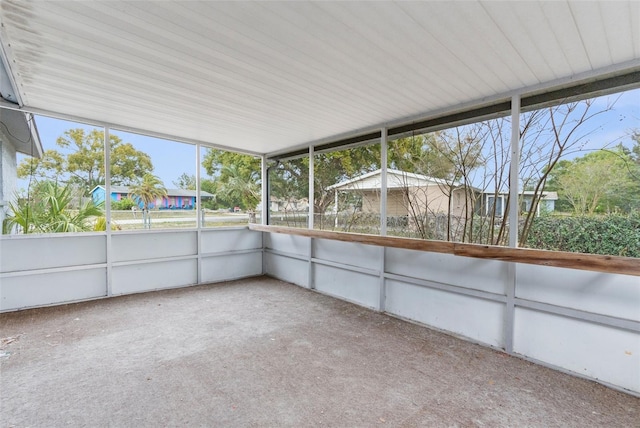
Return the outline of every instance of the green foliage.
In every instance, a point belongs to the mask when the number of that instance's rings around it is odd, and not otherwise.
[[[167,191],[159,177],[149,173],[146,173],[143,177],[141,182],[134,185],[130,186],[129,190],[131,199],[136,200],[141,203],[143,208],[150,209],[153,203],[159,198],[167,196]]]
[[[244,208],[251,211],[255,209],[261,198],[261,189],[259,184],[258,172],[251,172],[247,178],[236,165],[232,164],[223,166],[221,172],[226,176],[226,181],[222,182],[219,191],[230,200],[239,200]]]
[[[97,218],[96,218],[93,230],[96,231],[106,231],[107,222],[105,216],[101,216]],[[111,230],[120,230],[120,227],[112,221]]]
[[[464,135],[459,127],[446,131],[440,131],[394,140],[389,146],[388,160],[391,168],[452,181],[464,180],[465,176],[472,170],[482,165],[481,142],[476,134],[477,130],[473,128],[466,128]]]
[[[452,164],[443,156],[439,156],[439,151],[431,150],[435,145],[435,133],[431,133],[396,139],[389,143],[388,155],[389,167],[393,169],[421,174],[439,178],[444,178],[451,174]]]
[[[201,164],[211,178],[201,182],[201,189],[216,195],[215,201],[206,202],[210,208],[228,208],[238,206],[244,209],[254,210],[260,198],[258,189],[257,201],[252,195],[256,188],[260,188],[260,177],[261,163],[260,159],[253,156],[215,149],[208,149]]]
[[[111,209],[114,210],[131,210],[133,206],[134,207],[138,207],[138,205],[133,199],[129,198],[125,198],[118,201],[112,201],[111,204]]]
[[[58,178],[64,174],[66,163],[66,158],[56,150],[51,149],[45,150],[40,158],[31,157],[23,159],[17,167],[17,176],[20,178],[32,178],[36,181],[58,181]]]
[[[186,173],[182,173],[176,181],[173,181],[173,184],[178,188],[188,190],[196,190],[196,186],[197,184],[195,175],[190,175]]]
[[[219,184],[217,181],[209,179],[201,179],[201,190],[210,193],[215,197],[211,198],[202,199],[202,205],[204,208],[214,210],[222,208],[228,208],[231,206],[229,203],[219,191]]]
[[[148,173],[143,176],[142,181],[129,187],[129,197],[142,205],[143,210],[142,217],[144,228],[151,228],[151,219],[149,210],[157,199],[167,196],[167,191],[159,177],[149,173]]]
[[[631,138],[634,142],[633,147],[629,150],[627,150],[627,153],[637,166],[640,167],[640,129],[634,129],[631,133]]]
[[[51,149],[45,151],[40,159],[28,158],[22,161],[17,169],[18,177],[23,178],[32,177],[38,180],[51,180],[79,186],[87,196],[96,185],[105,183],[104,156],[104,132],[100,130],[93,130],[88,132],[80,128],[68,130],[56,140],[56,144],[62,151]],[[150,157],[145,153],[137,150],[129,143],[124,143],[118,136],[110,134],[111,183],[115,185],[127,185],[133,183],[146,173],[153,171],[153,167]]]
[[[550,175],[547,190],[557,190],[559,194],[558,209],[570,207],[575,215],[581,215],[616,211],[629,212],[640,207],[640,177],[637,173],[638,169],[630,155],[620,146],[610,150],[601,150],[584,155],[571,161],[565,160],[558,163]]]
[[[92,218],[102,216],[102,207],[94,205],[91,199],[80,205],[76,210],[72,206],[74,196],[71,185],[61,186],[53,182],[48,181],[40,183],[38,190],[30,199],[18,198],[16,203],[9,203],[10,211],[3,225],[3,233],[9,233],[14,230],[24,233],[55,233],[88,231],[93,230]]]
[[[223,171],[224,166],[234,165],[240,175],[247,177],[255,172],[259,172],[261,168],[261,163],[260,159],[254,156],[214,149],[208,149],[201,164],[205,169],[208,175],[212,177],[221,178],[224,182],[228,172]]]
[[[322,215],[334,201],[333,191],[328,190],[328,187],[337,183],[380,168],[380,144],[361,146],[335,152],[321,153],[314,156],[314,212]],[[303,180],[306,175],[307,186],[302,187],[308,189],[308,158],[302,159],[303,165],[306,163],[306,170],[303,166]]]
[[[636,212],[628,215],[613,214],[601,216],[561,217],[546,216],[538,217],[534,220],[526,245],[532,248],[583,253],[636,257],[640,257],[640,213]]]

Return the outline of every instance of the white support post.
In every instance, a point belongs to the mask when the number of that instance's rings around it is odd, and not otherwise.
[[[381,128],[381,174],[380,178],[381,182],[380,189],[380,236],[387,236],[387,181],[388,155],[387,151],[388,147],[388,141],[387,128]],[[386,294],[386,282],[385,273],[386,265],[385,261],[386,255],[386,251],[385,247],[380,247],[380,266],[379,289],[379,299],[378,308],[380,312],[385,312]]]
[[[512,97],[511,110],[511,124],[512,128],[509,191],[510,199],[509,210],[509,246],[514,248],[518,246],[518,224],[519,220],[518,187],[519,176],[520,118],[520,96],[516,95]],[[507,264],[506,281],[506,302],[504,322],[504,343],[505,351],[510,354],[513,353],[515,309],[516,269],[516,264],[512,262]]]
[[[512,127],[511,138],[511,152],[510,169],[509,192],[509,247],[518,247],[518,233],[519,211],[518,197],[519,193],[518,185],[519,179],[519,163],[520,157],[519,150],[520,142],[519,134],[520,130],[519,126],[520,118],[520,96],[516,95],[512,97],[511,114],[511,123]]]
[[[314,198],[314,148],[312,145],[309,149],[309,192],[308,196],[309,202],[308,215],[308,229],[314,229],[314,207],[315,203]]]
[[[308,221],[308,229],[314,229],[314,207],[315,203],[314,198],[314,148],[312,145],[309,149],[309,205],[308,212],[309,216]],[[313,261],[314,255],[314,239],[309,237],[309,246],[308,253],[309,257],[308,262],[308,287],[311,289],[315,289],[314,271],[314,265]]]
[[[201,151],[201,145],[196,143],[196,157],[195,161],[196,171],[195,175],[196,179],[196,206],[197,248],[197,283],[202,284],[202,229],[205,225],[205,213],[203,205],[202,207],[201,184],[201,171],[200,167]]]
[[[106,295],[111,297],[112,293],[112,232],[111,228],[112,224],[111,213],[111,186],[110,182],[111,178],[110,165],[110,131],[108,127],[104,127],[104,142],[103,146],[104,154],[104,161],[105,181],[104,185],[105,193],[104,205],[105,203],[106,245]]]
[[[261,225],[268,225],[269,209],[269,188],[268,181],[269,179],[268,174],[267,159],[265,155],[262,155],[261,160]]]
[[[334,191],[334,218],[334,229],[337,230],[338,228],[338,206],[339,198],[338,191],[336,188]]]
[[[196,148],[196,161],[195,163],[196,171],[195,175],[196,179],[196,205],[197,221],[196,225],[198,229],[199,229],[205,226],[204,211],[204,207],[202,206],[201,189],[201,172],[200,165],[201,149],[201,145],[197,143]]]
[[[387,236],[387,161],[388,163],[387,154],[387,129],[382,127],[381,134],[381,170],[380,205],[380,236]]]

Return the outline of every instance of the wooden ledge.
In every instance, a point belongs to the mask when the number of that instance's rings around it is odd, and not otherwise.
[[[341,232],[274,226],[250,224],[248,229],[256,231],[294,235],[312,238],[325,239],[404,249],[451,254],[460,256],[566,268],[627,275],[640,276],[640,259],[627,257],[588,254],[495,246],[408,238]]]

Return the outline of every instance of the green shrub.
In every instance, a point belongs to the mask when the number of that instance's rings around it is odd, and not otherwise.
[[[582,253],[636,257],[640,257],[640,212],[628,215],[613,214],[604,216],[559,217],[545,216],[535,219],[527,240],[526,245],[531,248]]]
[[[111,205],[111,209],[114,210],[131,210],[132,207],[138,207],[137,203],[131,199],[129,198],[124,198],[126,199],[122,199],[119,201],[112,201]]]

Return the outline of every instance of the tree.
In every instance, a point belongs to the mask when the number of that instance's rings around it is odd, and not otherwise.
[[[473,216],[476,206],[476,199],[484,192],[496,200],[509,189],[510,139],[512,125],[509,117],[504,117],[433,133],[422,145],[410,146],[401,153],[397,161],[402,170],[421,173],[443,179],[442,190],[451,200],[454,192],[464,191],[466,198],[462,222],[454,221],[449,214],[445,239],[459,239],[469,242],[497,244],[506,244],[509,235],[508,220],[509,205],[513,202],[507,196],[504,217],[496,211],[498,204],[493,203],[486,218]],[[593,100],[585,100],[536,110],[522,115],[520,125],[520,154],[519,173],[522,189],[532,190],[534,194],[531,208],[522,215],[520,242],[525,242],[538,206],[545,190],[554,190],[546,187],[549,175],[562,161],[563,157],[580,150],[583,144],[596,128],[592,119],[612,108],[612,104],[595,110]],[[428,200],[427,207],[413,207],[411,198],[405,198],[416,230],[421,237],[434,237],[429,228],[431,223],[421,214],[428,211]],[[394,141],[389,146],[396,148]]]
[[[57,182],[64,174],[66,163],[66,157],[54,149],[49,149],[44,151],[40,158],[28,157],[21,161],[17,168],[17,176],[20,178],[31,178],[38,182],[50,181]]]
[[[313,212],[319,216],[319,222],[314,222],[320,228],[325,228],[324,219],[324,214],[334,202],[334,192],[327,188],[337,183],[380,168],[380,144],[360,146],[335,152],[321,153],[314,156],[314,203]],[[308,177],[308,159],[303,159],[303,164],[306,163],[306,167],[303,171],[302,177]]]
[[[533,188],[533,196],[530,210],[525,215],[519,238],[520,242],[526,242],[536,214],[538,206],[545,190],[549,190],[546,185],[550,175],[558,163],[566,156],[580,150],[587,138],[597,130],[591,122],[594,118],[612,109],[614,103],[609,103],[603,108],[594,111],[594,99],[589,99],[581,101],[562,104],[538,110],[525,114],[520,127],[521,145],[520,151],[521,157],[519,172],[519,177],[528,177],[531,181],[523,182],[523,188]],[[505,217],[502,229],[507,222]],[[513,202],[507,199],[507,205]]]
[[[389,167],[393,169],[444,179],[451,178],[455,166],[451,159],[450,150],[445,150],[438,138],[442,136],[443,132],[433,132],[431,133],[414,135],[410,137],[405,137],[394,140],[389,144],[388,155]]]
[[[609,212],[619,210],[629,211],[623,204],[629,203],[628,196],[636,193],[639,189],[629,173],[629,168],[634,161],[619,147],[613,150],[602,150],[587,154],[572,161],[565,161],[555,174],[554,178],[557,184],[559,195],[569,203],[575,215],[591,215],[597,212]]]
[[[254,172],[249,175],[249,179],[246,178],[237,166],[233,165],[225,165],[222,170],[227,178],[222,184],[220,189],[222,193],[230,199],[241,200],[246,209],[252,212],[254,211],[261,198],[261,190],[257,172]]]
[[[86,196],[96,185],[105,184],[104,155],[104,132],[100,130],[87,131],[81,128],[68,130],[56,140],[56,144],[61,150],[50,149],[45,151],[40,159],[28,158],[21,162],[17,170],[19,178],[33,177],[39,180],[51,180],[68,184],[74,184],[83,190]],[[153,166],[150,158],[146,153],[137,150],[129,143],[125,143],[116,135],[110,134],[111,185],[128,185],[136,181],[146,173],[153,171]]]
[[[92,219],[101,216],[103,212],[101,206],[96,206],[91,199],[80,205],[78,209],[72,209],[71,205],[74,197],[71,185],[62,186],[55,182],[47,181],[40,184],[38,192],[31,199],[21,198],[9,204],[10,211],[3,226],[3,232],[8,233],[17,230],[23,233],[56,233],[90,231],[94,229]]]
[[[143,176],[141,183],[140,182],[129,187],[130,197],[139,202],[143,210],[143,223],[145,228],[151,228],[151,222],[149,210],[157,199],[167,196],[167,191],[159,177],[148,173]]]
[[[411,185],[409,179],[403,184],[403,205],[407,210],[411,226],[416,235],[423,239],[465,240],[467,232],[473,219],[474,192],[471,184],[473,171],[483,164],[482,151],[482,138],[478,137],[482,128],[478,126],[466,126],[399,139],[389,144],[389,155],[391,167],[402,171],[415,173],[438,179],[437,185],[448,200],[444,214],[439,206],[436,210],[432,200],[433,192],[430,186],[419,186]],[[461,189],[465,195],[463,205],[463,215],[454,219],[452,202],[454,192]]]
[[[631,133],[630,137],[634,142],[632,148],[627,150],[626,152],[635,163],[636,165],[640,167],[640,129],[634,129]]]
[[[247,210],[254,210],[260,199],[260,195],[255,203],[247,189],[260,188],[260,177],[261,163],[260,159],[253,156],[216,149],[208,149],[201,164],[211,178],[205,189],[216,196],[216,203],[219,207],[226,203],[228,208],[238,206]],[[246,188],[241,191],[240,187],[243,182]]]
[[[196,179],[195,175],[191,175],[184,173],[180,175],[176,181],[173,181],[173,184],[177,187],[181,189],[190,190],[196,190]]]

